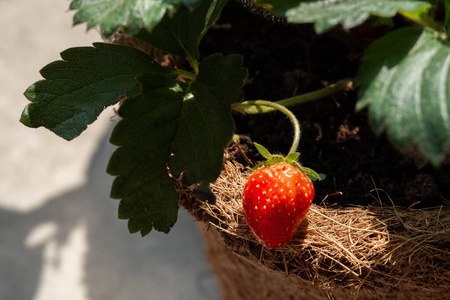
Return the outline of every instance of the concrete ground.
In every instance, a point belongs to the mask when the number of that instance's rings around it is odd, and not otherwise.
[[[87,32],[85,24],[73,28],[71,24],[73,13],[67,10],[71,1],[53,0],[0,0],[0,26],[3,30],[0,46],[0,235],[0,299],[10,300],[45,299],[85,300],[154,299],[220,299],[215,280],[204,257],[204,244],[193,219],[182,210],[179,214],[179,220],[169,235],[153,232],[144,238],[137,234],[129,235],[125,221],[117,219],[117,201],[109,198],[109,191],[113,178],[104,172],[113,147],[107,142],[111,125],[112,110],[108,110],[78,138],[70,142],[65,141],[45,129],[30,129],[18,122],[22,110],[28,102],[22,94],[29,85],[41,78],[38,71],[45,65],[60,58],[58,53],[72,46],[86,46],[101,39],[99,34],[94,30]]]

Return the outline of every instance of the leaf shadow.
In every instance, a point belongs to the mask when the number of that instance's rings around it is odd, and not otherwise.
[[[104,136],[91,160],[85,183],[81,186],[48,200],[40,207],[28,212],[17,212],[6,209],[0,209],[0,263],[0,299],[32,299],[53,289],[52,294],[69,296],[78,293],[84,293],[85,299],[218,299],[218,288],[204,257],[203,241],[191,216],[180,210],[178,222],[169,234],[153,232],[144,238],[137,234],[130,234],[127,229],[126,222],[117,218],[117,210],[118,202],[109,198],[109,192],[113,178],[104,172],[110,156],[114,149],[108,142],[109,133]],[[81,291],[62,290],[67,286],[74,287],[77,283],[64,283],[61,289],[44,277],[49,268],[64,275],[78,270],[66,269],[74,264],[70,260],[79,261]],[[81,250],[68,256],[66,247],[72,247],[74,242],[72,238],[76,230],[82,232]],[[33,232],[46,224],[53,228],[41,237]],[[54,250],[49,262],[49,252]],[[74,280],[72,274],[67,280]],[[65,278],[56,279],[63,282]]]

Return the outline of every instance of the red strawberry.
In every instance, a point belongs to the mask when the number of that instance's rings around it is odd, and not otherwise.
[[[246,216],[247,223],[257,237],[269,248],[277,248],[286,244],[292,237],[305,216],[310,207],[314,197],[314,187],[309,177],[296,166],[286,162],[278,162],[278,163],[266,165],[256,170],[249,178],[244,188],[243,197],[243,205]]]

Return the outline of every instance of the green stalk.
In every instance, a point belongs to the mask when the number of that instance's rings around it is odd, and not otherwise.
[[[434,19],[428,13],[428,8],[426,11],[406,12],[408,11],[399,10],[398,13],[412,21],[422,26],[431,28],[441,34],[441,36],[444,36],[443,40],[444,38],[445,40],[446,36],[445,28],[436,23]]]
[[[300,139],[301,133],[300,127],[300,123],[292,112],[284,106],[274,102],[263,100],[257,100],[253,101],[246,101],[248,104],[253,106],[257,109],[267,108],[271,108],[273,112],[274,111],[277,110],[285,114],[290,120],[294,128],[294,137],[292,145],[288,154],[295,153],[298,147]]]
[[[319,99],[347,89],[351,86],[352,82],[350,79],[343,79],[334,84],[322,89],[312,92],[284,99],[279,101],[273,102],[267,101],[271,103],[276,103],[285,107],[287,107],[305,103]],[[275,108],[268,106],[256,106],[250,103],[254,101],[244,101],[234,106],[233,109],[239,112],[246,114],[262,114],[272,112],[276,110]],[[265,101],[263,100],[257,100],[260,101]]]
[[[178,69],[174,70],[173,74],[175,74],[190,80],[194,80],[196,79],[196,75],[188,71],[181,69]]]
[[[186,58],[189,63],[193,69],[195,74],[197,75],[199,72],[199,67],[197,59],[196,59],[190,55],[188,54]]]

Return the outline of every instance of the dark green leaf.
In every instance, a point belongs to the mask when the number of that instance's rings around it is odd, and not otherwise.
[[[308,176],[311,180],[312,181],[314,182],[318,180],[322,181],[326,179],[327,176],[325,175],[327,174],[319,173],[318,174],[319,177],[315,177],[308,174],[307,174]]]
[[[140,73],[153,71],[167,73],[172,71],[160,66],[144,53],[131,47],[109,44],[95,43],[93,47],[85,47],[71,48],[61,53],[62,61],[56,61],[43,68],[40,72],[45,79],[35,83],[28,88],[24,95],[33,103],[28,104],[22,113],[21,122],[27,126],[35,128],[44,126],[65,139],[70,140],[77,136],[91,124],[106,107],[115,103],[132,90],[139,86],[135,76]]]
[[[357,106],[359,110],[369,105],[369,117],[375,132],[379,133],[386,129],[390,136],[393,143],[400,149],[404,149],[413,143],[417,144],[425,156],[435,165],[441,162],[444,154],[450,150],[450,47],[441,41],[437,32],[432,30],[412,27],[394,31],[372,44],[365,53],[357,78],[358,84],[361,85]]]
[[[242,60],[239,56],[232,55],[228,56],[215,55],[205,59],[200,65],[197,81],[186,83],[177,81],[171,76],[163,76],[153,73],[145,74],[138,77],[142,85],[143,95],[125,100],[118,112],[123,118],[115,128],[111,137],[111,143],[120,146],[114,153],[108,166],[108,172],[116,176],[110,196],[121,200],[119,215],[122,219],[130,219],[129,228],[131,232],[141,231],[142,236],[153,228],[167,233],[176,221],[178,196],[174,190],[167,171],[168,161],[172,174],[178,179],[181,175],[187,184],[201,183],[200,191],[207,191],[208,182],[215,181],[221,171],[224,148],[233,135],[233,125],[230,113],[231,104],[239,99],[241,86],[247,72],[241,68]]]
[[[202,181],[195,187],[193,191],[193,195],[198,199],[202,201],[207,202],[211,204],[215,204],[216,200],[216,197],[212,191],[210,187],[210,183],[207,181]]]
[[[167,172],[167,161],[171,148],[170,142],[176,134],[179,116],[181,112],[184,93],[184,88],[182,84],[169,77],[165,77],[154,73],[150,73],[139,77],[144,87],[144,95],[125,100],[119,110],[119,114],[123,119],[116,125],[110,139],[111,143],[120,146],[112,155],[107,170],[109,174],[116,175],[111,192],[111,198],[122,199],[119,208],[119,217],[123,219],[130,219],[129,224],[130,232],[136,232],[140,230],[142,235],[148,234],[153,226],[158,231],[168,232],[176,221],[178,208],[178,196],[175,192]]]
[[[445,26],[447,34],[448,35],[450,35],[450,1],[444,1],[445,9]]]
[[[70,6],[70,10],[78,10],[73,19],[74,24],[86,22],[89,29],[99,25],[101,31],[104,36],[108,37],[121,27],[131,34],[136,32],[142,28],[150,28],[155,26],[162,18],[167,11],[174,9],[174,5],[183,0],[73,0]],[[184,0],[183,2],[189,6],[197,2],[197,0]]]
[[[425,1],[407,0],[312,0],[306,1],[280,0],[265,0],[257,2],[263,4],[268,4],[272,6],[273,11],[286,16],[290,22],[301,23],[314,23],[317,32],[323,32],[336,25],[341,24],[346,28],[350,28],[359,25],[369,18],[371,15],[381,17],[392,17],[400,11],[410,12],[422,12],[430,7],[430,4]]]
[[[220,13],[227,1],[225,0],[200,0],[193,10],[182,5],[179,7],[175,13],[167,13],[159,24],[151,30],[143,29],[134,36],[156,47],[164,50],[170,53],[183,57],[191,57],[196,60],[199,57],[198,48],[200,41],[206,31]]]
[[[242,68],[242,57],[238,55],[232,55],[224,56],[217,54],[208,57],[200,64],[197,79],[192,82],[186,93],[183,103],[183,109],[179,121],[179,129],[173,143],[173,151],[175,155],[170,161],[170,167],[173,173],[177,175],[183,173],[183,179],[188,184],[193,184],[202,181],[214,182],[222,170],[223,151],[227,144],[232,138],[234,130],[234,125],[230,114],[231,104],[239,100],[241,93],[241,87],[247,74],[246,70]]]

